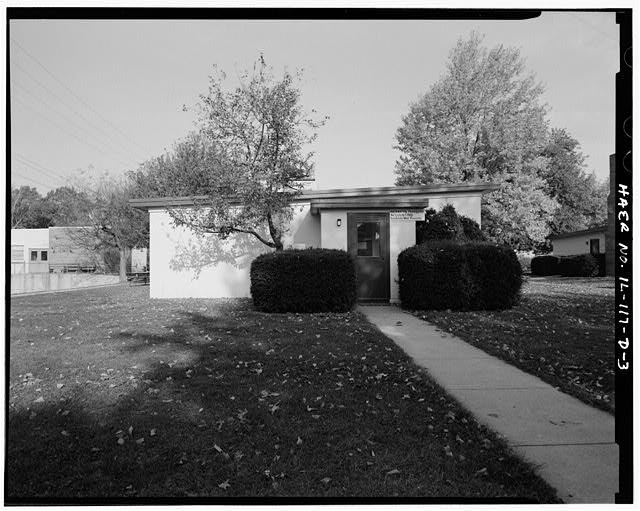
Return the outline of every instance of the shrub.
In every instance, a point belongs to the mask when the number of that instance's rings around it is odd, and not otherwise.
[[[458,215],[455,209],[452,205],[446,205],[438,212],[432,208],[425,211],[425,222],[416,222],[416,236],[417,244],[428,242],[444,240],[449,240],[463,242],[486,241],[486,238],[477,222],[470,218]]]
[[[461,244],[449,241],[439,241],[426,243],[409,248],[400,253],[398,258],[400,289],[400,296],[403,307],[416,309],[437,310],[447,309],[466,310],[500,309],[509,308],[518,302],[522,280],[522,270],[514,251],[506,246],[499,246],[488,243],[471,243]]]
[[[560,275],[567,277],[590,277],[598,274],[598,261],[592,254],[582,254],[571,256],[561,257],[558,266]]]
[[[266,312],[343,312],[352,309],[356,299],[356,278],[353,260],[347,252],[339,250],[317,249],[285,250],[260,255],[252,262],[250,272],[252,297],[255,307]]]
[[[473,242],[479,242],[486,241],[486,236],[482,231],[478,223],[472,219],[464,216],[459,217],[462,227],[463,231],[463,235],[466,241]]]
[[[531,273],[536,276],[544,276],[555,275],[559,274],[559,258],[555,256],[547,255],[542,256],[538,256],[534,257],[531,261]]]

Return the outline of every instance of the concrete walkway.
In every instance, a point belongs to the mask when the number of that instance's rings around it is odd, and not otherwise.
[[[556,489],[560,498],[567,502],[613,503],[618,487],[618,447],[614,441],[615,429],[613,416],[591,407],[568,395],[560,392],[538,378],[524,372],[419,319],[394,306],[363,305],[358,308],[368,319],[412,357],[417,364],[427,369],[431,376],[482,423],[504,437],[516,452],[535,466],[540,476]]]

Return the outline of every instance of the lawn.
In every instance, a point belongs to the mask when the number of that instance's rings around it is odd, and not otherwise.
[[[101,497],[362,497],[511,498],[548,502],[555,500],[555,491],[534,474],[531,467],[514,456],[500,439],[480,425],[358,312],[339,314],[265,314],[253,310],[250,300],[148,300],[148,287],[116,287],[11,299],[10,372],[6,499]]]
[[[578,278],[539,277],[528,278],[523,287],[521,303],[512,309],[503,311],[456,312],[450,311],[417,311],[413,313],[475,346],[532,374],[587,403],[611,413],[615,412],[614,377],[614,281],[609,278]]]

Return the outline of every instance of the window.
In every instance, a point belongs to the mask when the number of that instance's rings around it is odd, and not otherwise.
[[[589,243],[590,243],[590,254],[595,255],[599,254],[600,252],[599,243],[600,239],[591,239]]]
[[[357,224],[357,255],[367,257],[380,257],[380,222],[364,222]]]
[[[38,260],[38,253],[36,250],[32,250],[30,254],[30,259],[33,263],[34,262]]]
[[[41,261],[47,261],[48,259],[48,252],[46,250],[42,250],[44,251],[41,251]]]

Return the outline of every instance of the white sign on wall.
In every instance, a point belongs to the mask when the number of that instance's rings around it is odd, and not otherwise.
[[[408,210],[396,210],[394,211],[390,211],[389,215],[391,220],[398,220],[421,221],[425,221],[425,215],[424,211]]]

